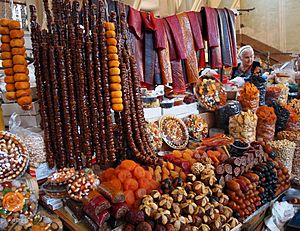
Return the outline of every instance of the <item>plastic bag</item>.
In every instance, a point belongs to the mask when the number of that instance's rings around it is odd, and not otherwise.
[[[215,114],[215,119],[217,128],[219,128],[224,129],[227,134],[229,132],[228,128],[229,124],[229,120],[230,116],[234,116],[235,115],[240,114],[240,113],[242,109],[240,103],[237,101],[228,101],[226,105],[218,109]]]
[[[292,218],[295,214],[295,211],[294,206],[286,202],[275,202],[272,206],[272,216],[265,218],[264,222],[267,227],[267,230],[274,231],[279,231],[284,229],[284,226],[286,222]]]
[[[256,138],[259,142],[259,140],[263,140],[267,141],[272,140],[274,139],[275,131],[275,124],[270,124],[263,122],[262,121],[258,119],[258,121],[256,131]]]
[[[281,105],[277,103],[273,103],[273,107],[276,115],[277,116],[276,127],[276,132],[277,132],[281,131],[285,129],[290,115],[290,112],[282,106]]]
[[[280,96],[281,91],[280,87],[276,86],[277,85],[273,85],[268,88],[267,88],[265,96],[265,103],[269,106],[273,104],[274,102],[278,102],[277,101]]]
[[[10,132],[19,136],[23,141],[26,146],[30,156],[30,160],[29,165],[35,167],[36,167],[41,163],[47,162],[46,161],[46,154],[44,142],[43,135],[42,131],[38,128],[26,128],[26,129],[21,127],[21,120],[19,115],[15,113],[13,113],[10,118],[9,123],[9,128]]]

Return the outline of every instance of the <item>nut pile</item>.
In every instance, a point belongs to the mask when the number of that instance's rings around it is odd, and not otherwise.
[[[234,139],[244,141],[242,142],[250,143],[256,140],[256,133],[257,119],[257,115],[251,111],[249,110],[246,112],[241,112],[241,114],[230,117],[229,122],[229,132],[232,137],[234,137]]]
[[[290,101],[289,105],[293,107],[298,115],[300,116],[300,100],[298,99],[294,99]]]
[[[4,181],[14,179],[23,174],[24,171],[27,167],[29,159],[29,156],[26,148],[21,140],[16,136],[10,133],[4,131],[0,131],[0,181]]]
[[[286,139],[282,139],[284,140],[278,140],[269,142],[269,144],[273,149],[277,156],[289,170],[289,174],[291,174],[293,162],[294,153],[296,148],[296,144],[293,142]]]
[[[85,170],[79,171],[77,172],[71,177],[70,182],[68,185],[68,193],[71,198],[75,200],[79,201],[83,199],[83,197],[87,196],[90,191],[92,190],[96,190],[97,186],[101,183],[100,182],[98,178],[91,170],[87,169]]]
[[[214,174],[214,167],[210,164],[205,164],[197,163],[197,165],[191,167],[194,174],[187,174],[186,183],[177,179],[172,180],[168,179],[163,180],[161,188],[162,192],[158,190],[153,190],[150,195],[145,195],[139,208],[139,209],[143,211],[147,217],[154,220],[156,224],[159,224],[166,227],[167,226],[173,230],[180,230],[187,227],[192,230],[230,230],[239,224],[238,220],[234,218],[232,209],[226,206],[229,200],[228,196],[224,194],[221,185],[216,184],[216,178]]]
[[[44,141],[43,136],[38,134],[30,135],[26,134],[25,136],[21,137],[23,141],[27,148],[30,158],[30,163],[29,161],[30,166],[32,166],[37,167],[40,163],[44,163],[48,160],[46,160],[46,155]]]
[[[75,169],[73,168],[62,168],[54,173],[50,176],[48,178],[48,182],[55,185],[62,185],[68,183],[69,179],[74,175],[75,175]]]

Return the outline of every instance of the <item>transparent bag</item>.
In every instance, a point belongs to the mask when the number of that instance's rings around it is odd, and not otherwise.
[[[44,143],[43,134],[41,129],[36,127],[28,128],[24,129],[26,128],[21,127],[21,120],[19,115],[15,113],[13,113],[10,118],[9,123],[9,128],[10,132],[20,137],[23,141],[26,146],[30,156],[30,160],[29,165],[37,168],[40,163],[45,163],[46,161],[46,152]]]

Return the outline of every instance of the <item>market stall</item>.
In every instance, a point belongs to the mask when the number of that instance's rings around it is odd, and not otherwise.
[[[45,0],[44,7],[47,18],[47,28],[43,28],[37,21],[36,6],[30,5],[30,23],[36,85],[36,98],[30,88],[28,64],[24,44],[24,33],[18,21],[4,18],[0,19],[1,57],[5,75],[6,91],[5,98],[11,102],[17,102],[20,113],[39,114],[41,118],[40,129],[25,128],[20,125],[20,116],[15,114],[10,119],[9,131],[0,131],[0,230],[62,230],[62,224],[71,230],[112,230],[116,228],[123,230],[252,230],[261,226],[268,208],[274,205],[291,186],[291,182],[299,188],[299,141],[300,101],[289,94],[289,80],[283,82],[277,72],[277,83],[271,83],[271,76],[267,81],[261,76],[250,76],[240,85],[223,75],[223,68],[237,68],[237,48],[235,34],[235,14],[231,10],[205,7],[199,12],[189,12],[158,19],[150,12],[141,12],[117,1],[67,1],[53,0],[51,5]],[[199,71],[208,66],[217,71],[200,76]],[[300,198],[288,197],[289,203],[298,204]],[[53,213],[46,215],[44,208]]]

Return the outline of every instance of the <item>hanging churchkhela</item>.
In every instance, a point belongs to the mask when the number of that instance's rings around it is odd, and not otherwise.
[[[100,0],[96,4],[92,4],[88,1],[83,1],[82,10],[78,1],[68,2],[70,1],[53,0],[51,13],[48,4],[48,0],[44,0],[44,5],[47,18],[47,30],[42,31],[36,20],[36,14],[34,6],[30,6],[32,39],[36,79],[42,119],[48,161],[50,166],[57,165],[59,168],[73,166],[78,169],[91,166],[96,163],[105,168],[115,164],[117,160],[133,158],[145,163],[154,163],[158,160],[149,144],[145,128],[145,122],[140,92],[140,79],[138,75],[135,59],[131,54],[129,43],[127,39],[128,28],[126,22],[125,5],[116,3],[117,12],[111,12],[107,16],[104,1]],[[114,110],[115,125],[113,124],[112,109]]]

